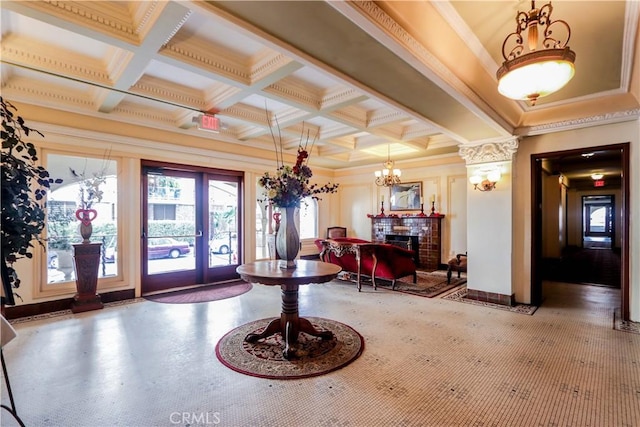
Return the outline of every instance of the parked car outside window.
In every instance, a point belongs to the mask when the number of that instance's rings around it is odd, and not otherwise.
[[[171,238],[148,238],[148,259],[167,258],[174,258],[174,259],[187,254],[191,251],[191,249],[188,243]]]
[[[232,234],[228,233],[224,233],[213,236],[215,237],[209,241],[209,248],[212,253],[223,254],[228,254],[233,252],[235,248],[237,243],[237,239],[235,233]]]

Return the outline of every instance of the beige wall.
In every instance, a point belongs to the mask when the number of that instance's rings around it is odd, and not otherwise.
[[[524,138],[516,154],[512,170],[504,175],[498,190],[487,195],[473,190],[466,180],[467,171],[463,160],[455,154],[395,163],[403,171],[403,182],[419,181],[423,183],[423,195],[427,201],[431,194],[436,194],[437,210],[444,214],[442,253],[443,262],[453,254],[470,250],[471,243],[503,237],[512,242],[500,246],[505,250],[493,253],[489,263],[469,263],[474,278],[483,282],[479,288],[506,294],[514,291],[517,301],[530,302],[531,276],[530,158],[531,154],[626,142],[631,142],[630,205],[630,232],[631,320],[640,321],[640,184],[640,124],[635,121]],[[255,182],[264,171],[273,169],[276,161],[258,150],[257,157],[249,157],[234,150],[232,144],[201,137],[196,131],[171,132],[167,130],[143,128],[129,125],[115,126],[99,119],[89,120],[65,113],[53,112],[36,107],[18,106],[27,123],[45,134],[44,140],[31,139],[39,148],[54,152],[101,155],[109,148],[113,158],[119,158],[121,170],[119,178],[123,200],[120,214],[123,252],[129,253],[118,278],[99,282],[99,292],[134,288],[140,294],[139,239],[140,196],[138,191],[126,191],[139,186],[140,158],[244,171],[246,179],[245,204],[252,207],[256,198]],[[339,193],[325,198],[319,205],[319,235],[330,225],[347,226],[350,235],[370,239],[370,221],[365,215],[378,212],[381,194],[388,200],[388,189],[375,186],[373,179],[374,167],[345,169],[335,172],[314,167],[314,177],[319,182],[332,181],[341,183]],[[23,284],[18,291],[26,304],[69,297],[74,293],[72,288],[63,286],[53,291],[42,292],[45,269],[44,254],[37,250],[35,260],[21,262],[16,266]],[[255,211],[249,208],[244,220],[246,229],[244,247],[255,248]],[[245,261],[255,260],[251,250],[245,256]],[[496,274],[508,274],[510,279],[496,278]],[[500,212],[508,212],[504,222]],[[483,251],[483,245],[479,244],[476,251]],[[294,162],[292,155],[285,161]]]
[[[434,194],[436,199],[436,211],[445,215],[443,223],[441,257],[445,263],[452,254],[467,252],[467,218],[466,197],[468,185],[464,161],[456,154],[420,161],[396,162],[396,167],[402,169],[402,182],[422,182],[424,203],[425,214],[430,212],[429,199]],[[374,182],[375,167],[368,168],[355,168],[339,171],[336,175],[336,181],[340,183],[340,221],[337,225],[346,226],[350,236],[368,240],[371,239],[371,221],[366,215],[380,213],[380,203],[384,197],[385,214],[389,214],[389,188],[377,186]],[[391,213],[402,215],[410,211],[396,211]]]
[[[517,152],[514,170],[513,229],[512,239],[513,243],[513,289],[518,301],[529,302],[531,298],[531,191],[531,168],[530,159],[532,154],[545,153],[574,149],[630,142],[630,176],[626,178],[630,188],[630,199],[628,200],[630,208],[630,249],[629,253],[630,265],[630,310],[631,320],[640,321],[640,226],[640,170],[640,125],[638,120],[626,122],[548,134],[526,138],[521,142]]]
[[[106,150],[110,150],[110,157],[119,162],[118,180],[120,198],[119,209],[119,242],[123,255],[118,275],[99,280],[98,292],[133,289],[138,297],[141,289],[140,246],[140,192],[130,190],[139,188],[141,159],[161,161],[243,171],[245,175],[245,206],[254,206],[257,195],[255,182],[265,171],[275,169],[275,158],[247,157],[245,152],[233,151],[225,141],[212,140],[210,135],[191,130],[181,132],[128,126],[115,126],[100,119],[77,121],[74,115],[28,106],[18,106],[21,114],[30,126],[42,132],[46,138],[32,138],[44,160],[48,152],[102,157]],[[316,182],[340,182],[341,186],[338,193],[323,196],[318,206],[319,212],[318,235],[322,238],[327,227],[337,225],[346,226],[350,235],[370,239],[371,224],[367,214],[379,211],[379,199],[382,194],[389,198],[388,189],[377,187],[373,182],[374,167],[337,173],[313,166],[313,155],[310,160]],[[463,207],[460,202],[466,187],[460,178],[464,172],[463,161],[454,154],[422,161],[397,162],[405,181],[422,181],[425,196],[437,194],[437,208],[446,214],[449,207]],[[75,292],[75,283],[69,283],[52,286],[46,284],[46,254],[37,247],[34,260],[23,260],[16,265],[22,284],[18,292],[24,300],[18,304],[28,304],[72,297]],[[466,235],[466,211],[451,216],[457,230],[448,232],[450,218],[445,218],[444,236],[456,236],[456,251],[464,251],[464,241],[459,237]],[[255,209],[247,209],[244,219],[245,235],[244,247],[255,248]],[[312,238],[303,242],[301,254],[317,253]],[[244,253],[244,261],[249,262],[257,259],[252,248]],[[449,241],[445,239],[442,250],[444,258],[453,250]],[[296,158],[290,156],[284,160],[292,164]]]
[[[561,250],[564,246],[564,233],[562,220],[564,216],[565,205],[564,200],[564,186],[559,184],[559,179],[557,175],[545,175],[542,182],[543,188],[542,215],[543,233],[542,244],[542,256],[545,258],[560,258],[561,254]]]
[[[511,247],[513,180],[512,161],[507,161],[489,163],[500,168],[502,175],[496,186],[492,191],[484,192],[474,190],[471,185],[467,185],[467,207],[468,211],[467,226],[468,264],[467,287],[471,289],[504,295],[512,295],[512,265],[511,261],[512,251]],[[468,169],[468,176],[476,174],[476,169],[481,169],[489,165],[485,163],[477,165],[470,165]]]

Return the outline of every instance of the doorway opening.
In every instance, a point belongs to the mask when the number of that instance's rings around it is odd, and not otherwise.
[[[141,257],[142,263],[142,293],[146,294],[178,288],[225,282],[239,277],[235,270],[241,261],[242,247],[242,172],[220,170],[148,161],[143,161],[141,181],[142,191]]]
[[[614,195],[590,195],[582,197],[583,227],[582,245],[584,248],[597,249],[612,249],[613,245],[615,230],[615,216]]]
[[[532,187],[532,232],[531,289],[532,303],[538,305],[544,301],[543,280],[560,282],[602,285],[620,289],[620,316],[629,321],[629,184],[626,179],[629,175],[629,143],[583,149],[537,154],[531,155]],[[591,175],[594,171],[604,172],[605,180],[596,187]],[[549,206],[549,191],[553,191],[555,198]],[[558,222],[559,226],[549,227],[549,221]],[[555,180],[555,186],[549,184]]]

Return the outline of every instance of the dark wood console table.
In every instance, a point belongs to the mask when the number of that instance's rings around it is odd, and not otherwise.
[[[302,332],[325,339],[332,339],[334,334],[330,331],[318,331],[307,319],[299,317],[298,304],[298,291],[299,285],[328,282],[335,278],[341,270],[339,266],[318,261],[302,260],[296,260],[296,269],[283,269],[279,267],[278,261],[261,261],[240,265],[236,270],[244,281],[248,282],[281,287],[282,291],[282,306],[280,318],[272,320],[260,334],[249,333],[244,341],[252,343],[260,339],[268,337],[276,333],[280,333],[285,343],[283,354],[285,358],[295,357],[297,350],[295,346],[298,340],[298,333]]]

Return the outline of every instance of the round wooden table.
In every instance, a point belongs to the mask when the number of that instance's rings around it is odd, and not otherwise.
[[[288,359],[296,356],[296,347],[299,331],[325,339],[332,339],[334,334],[330,331],[319,331],[306,319],[299,317],[298,306],[298,293],[299,285],[328,282],[335,278],[341,270],[339,266],[319,261],[297,260],[295,269],[288,269],[280,268],[277,260],[261,261],[240,265],[236,270],[240,275],[242,279],[248,282],[281,287],[282,291],[282,306],[280,318],[272,320],[260,334],[251,333],[246,336],[244,340],[251,343],[279,332],[285,341],[283,352],[284,357]]]

